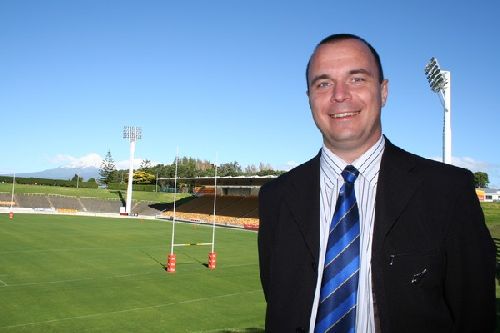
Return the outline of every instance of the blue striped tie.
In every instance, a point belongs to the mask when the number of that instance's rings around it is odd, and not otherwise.
[[[360,246],[359,239],[360,231],[359,214],[355,196],[354,183],[360,171],[349,164],[342,173],[345,182],[340,190],[330,228],[330,232],[325,255],[325,263],[320,292],[320,301],[316,318],[315,333],[334,332],[355,332],[356,307],[360,256]]]

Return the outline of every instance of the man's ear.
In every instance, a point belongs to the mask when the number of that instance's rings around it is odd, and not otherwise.
[[[387,100],[388,94],[388,87],[389,81],[386,79],[385,78],[381,84],[381,103],[382,107],[385,106]]]

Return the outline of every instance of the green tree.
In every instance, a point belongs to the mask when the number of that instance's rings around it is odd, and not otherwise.
[[[140,171],[135,172],[133,176],[133,182],[137,184],[150,184],[154,183],[156,178],[155,175],[152,174],[144,171],[138,170]]]
[[[196,160],[192,158],[184,157],[183,157],[178,160],[177,170],[177,174],[179,178],[192,178],[197,176],[196,169]],[[174,164],[174,169],[175,167],[175,162]]]
[[[251,164],[251,165],[246,166],[244,171],[245,175],[249,176],[254,175],[256,175],[258,171],[257,167],[255,165]]]
[[[99,177],[100,182],[107,185],[117,180],[118,176],[118,175],[114,161],[111,154],[110,150],[109,149],[106,155],[101,164],[99,171],[100,179]]]
[[[284,171],[280,171],[271,169],[263,169],[256,174],[259,176],[266,176],[273,175],[277,176],[283,173],[284,173]]]
[[[75,174],[71,179],[70,181],[75,182],[83,182],[83,178],[78,176],[78,174]]]
[[[150,160],[148,159],[143,159],[141,163],[139,169],[139,170],[148,171],[153,168]]]
[[[217,175],[222,177],[226,176],[238,176],[242,174],[242,170],[241,167],[238,162],[234,161],[236,162],[221,164],[218,168]]]
[[[481,172],[475,172],[474,175],[475,188],[484,188],[488,187],[489,182],[489,178],[487,173]]]

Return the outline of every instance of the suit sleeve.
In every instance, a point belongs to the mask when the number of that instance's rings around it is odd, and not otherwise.
[[[469,179],[465,180],[457,191],[456,199],[451,212],[452,220],[446,241],[446,267],[445,296],[456,326],[452,332],[494,332],[496,317],[495,310],[495,247],[485,223],[483,213],[474,189],[471,172],[468,172]]]
[[[271,252],[273,233],[273,226],[275,218],[273,216],[273,211],[276,211],[276,207],[273,207],[272,196],[269,190],[269,186],[264,186],[260,188],[259,197],[259,221],[258,244],[260,275],[262,287],[267,302],[269,299],[269,290],[271,267],[271,260],[272,250]]]

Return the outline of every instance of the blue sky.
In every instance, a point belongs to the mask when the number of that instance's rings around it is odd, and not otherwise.
[[[500,151],[498,147],[500,119],[500,92],[498,87],[500,50],[498,43],[500,4],[496,1],[332,1],[123,1],[82,0],[64,1],[39,1],[5,0],[0,2],[0,101],[2,154],[0,173],[31,172],[62,166],[100,165],[100,160],[109,149],[120,167],[126,168],[129,153],[128,142],[122,138],[123,125],[142,126],[143,138],[137,143],[136,158],[161,163],[172,163],[178,146],[179,154],[223,163],[237,161],[242,165],[267,163],[284,170],[314,156],[321,146],[321,137],[312,120],[305,93],[304,69],[315,44],[328,34],[346,32],[358,34],[370,41],[381,55],[384,71],[390,82],[388,103],[383,110],[383,131],[394,144],[425,157],[441,159],[442,143],[442,107],[436,94],[430,91],[423,70],[430,56],[437,56],[442,68],[452,72],[452,127],[454,164],[489,173],[491,186],[500,187]]]

